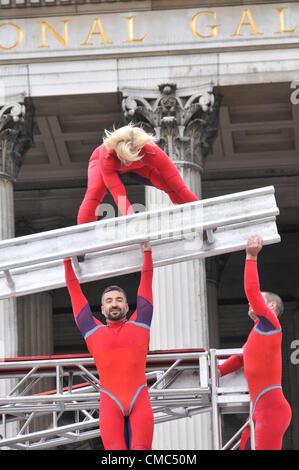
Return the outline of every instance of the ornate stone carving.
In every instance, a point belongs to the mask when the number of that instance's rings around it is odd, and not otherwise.
[[[204,161],[212,149],[212,145],[218,131],[218,118],[221,99],[218,90],[210,84],[200,86],[197,91],[185,89],[178,90],[175,84],[167,83],[159,85],[158,92],[143,90],[123,90],[122,106],[125,122],[133,122],[156,136],[159,145],[170,157],[177,164],[187,163],[195,165],[202,169],[204,165]]]
[[[15,181],[16,179],[22,164],[26,153],[31,146],[33,141],[33,105],[31,99],[26,98],[23,103],[11,103],[4,106],[0,109],[0,175]]]

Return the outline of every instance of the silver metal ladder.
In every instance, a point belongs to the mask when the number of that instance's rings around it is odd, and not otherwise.
[[[224,360],[233,355],[243,355],[243,349],[211,349],[209,352],[210,358],[211,376],[211,400],[212,408],[213,436],[214,448],[218,450],[234,450],[239,448],[240,439],[238,439],[245,428],[249,425],[250,431],[250,445],[252,450],[255,450],[254,430],[254,426],[252,418],[252,405],[248,391],[248,386],[242,369],[238,371],[228,374],[222,378],[218,376],[217,368]],[[223,415],[228,414],[240,414],[248,414],[248,419],[234,435],[224,445],[222,432],[223,420]]]
[[[17,383],[6,397],[0,397],[0,422],[3,426],[4,434],[0,440],[0,448],[22,450],[35,450],[56,448],[62,445],[100,437],[99,424],[99,396],[100,384],[93,358],[87,355],[64,356],[53,356],[49,357],[8,359],[0,362],[0,380],[16,378]],[[202,413],[212,413],[213,417],[217,416],[217,420],[213,419],[214,448],[220,450],[222,446],[220,417],[223,412],[229,413],[249,412],[249,397],[245,382],[228,379],[222,387],[215,387],[217,380],[217,357],[239,353],[243,350],[199,350],[152,351],[147,355],[146,376],[154,416],[155,424],[190,417]],[[44,377],[55,379],[55,388],[36,394],[32,394],[32,387]],[[33,432],[29,430],[33,418],[48,415],[51,419],[51,425],[46,429]],[[18,422],[19,431],[14,437],[7,437],[5,433],[7,423]]]
[[[257,233],[263,237],[265,245],[280,242],[280,237],[277,231],[276,220],[279,210],[276,204],[274,186],[257,189],[141,213],[128,216],[119,217],[6,240],[0,242],[0,299],[25,295],[57,288],[65,286],[63,258],[72,258],[78,278],[81,283],[132,273],[141,270],[143,258],[140,244],[145,241],[151,241],[154,268],[197,258],[204,258],[244,249],[250,235]],[[77,263],[77,255],[86,254],[84,263]],[[208,234],[204,240],[203,233]]]

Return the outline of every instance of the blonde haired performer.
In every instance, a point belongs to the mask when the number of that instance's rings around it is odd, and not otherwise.
[[[125,188],[122,179],[125,175],[139,184],[150,185],[167,193],[174,204],[181,204],[198,200],[197,196],[190,191],[182,179],[176,167],[166,153],[155,144],[155,138],[142,129],[130,124],[111,132],[106,130],[102,145],[96,148],[90,157],[88,169],[88,182],[87,189],[79,210],[77,220],[78,224],[92,222],[97,220],[97,209],[108,190],[111,194],[122,215],[134,214],[134,211],[127,197]]]

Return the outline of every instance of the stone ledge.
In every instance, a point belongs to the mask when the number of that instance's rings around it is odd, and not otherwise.
[[[119,4],[123,5],[125,3],[129,4],[131,9],[133,3],[142,3],[154,10],[165,9],[188,8],[219,7],[232,6],[244,6],[244,8],[249,5],[268,4],[270,3],[275,4],[282,2],[279,0],[274,0],[270,1],[262,0],[247,0],[245,6],[243,1],[237,0],[200,0],[202,1],[194,0],[0,0],[0,9],[10,9],[43,7],[56,6],[63,7],[69,5],[87,5],[100,4],[109,9],[109,5],[114,4]],[[289,0],[288,3],[295,3],[297,0]]]
[[[100,4],[123,3],[127,3],[140,2],[145,0],[0,0],[0,8],[12,8],[37,7],[58,6],[88,4]]]

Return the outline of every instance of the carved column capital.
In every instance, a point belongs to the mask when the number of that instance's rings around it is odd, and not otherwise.
[[[155,135],[160,146],[178,166],[185,165],[194,166],[202,171],[205,160],[212,149],[213,142],[218,132],[218,119],[221,97],[217,89],[211,84],[205,84],[195,89],[178,89],[175,83],[165,83],[158,86],[158,90],[123,90],[122,108],[125,121],[134,123]]]
[[[9,103],[0,108],[0,176],[10,179],[15,182],[23,162],[25,154],[31,146],[33,141],[33,106],[30,98],[26,98],[23,103]]]

